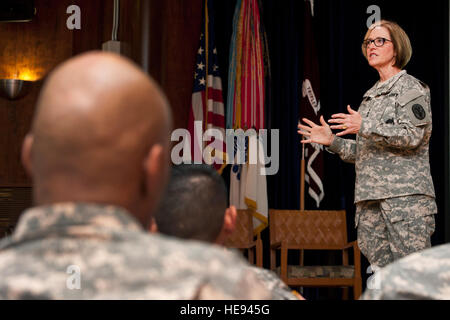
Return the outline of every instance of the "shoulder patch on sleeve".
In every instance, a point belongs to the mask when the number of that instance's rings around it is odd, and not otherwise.
[[[409,120],[416,126],[421,126],[429,124],[431,121],[431,117],[428,105],[425,94],[417,89],[413,89],[400,96],[398,100],[399,105],[402,107],[408,116]]]

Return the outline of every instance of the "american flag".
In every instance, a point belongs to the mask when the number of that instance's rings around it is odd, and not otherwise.
[[[206,142],[207,146],[214,151],[205,153],[213,155],[211,159],[205,159],[205,161],[214,162],[214,167],[220,172],[225,167],[226,149],[224,141],[225,137],[225,126],[224,107],[222,89],[222,82],[220,77],[217,50],[215,43],[213,0],[205,0],[203,20],[199,48],[197,52],[192,99],[188,128],[191,135],[192,142],[191,153],[194,163],[203,163],[202,152],[205,143],[202,141],[201,130],[205,131],[208,129],[217,129],[221,134],[221,140],[215,135],[210,142]],[[196,121],[201,121],[201,127],[195,126]]]

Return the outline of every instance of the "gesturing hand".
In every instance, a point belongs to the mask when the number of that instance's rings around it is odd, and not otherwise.
[[[358,112],[351,109],[350,104],[347,107],[349,114],[345,114],[341,113],[337,114],[334,114],[330,117],[334,118],[327,121],[330,123],[336,123],[340,125],[333,125],[329,128],[333,129],[337,129],[344,130],[336,134],[337,136],[341,136],[349,134],[357,134],[360,129],[362,121],[362,117]]]
[[[300,141],[303,143],[316,143],[321,144],[326,146],[330,146],[333,140],[333,135],[329,125],[324,120],[323,116],[321,116],[320,121],[321,125],[317,125],[313,122],[305,118],[301,119],[310,126],[299,124],[298,127],[299,128],[298,133],[308,137],[309,139]]]

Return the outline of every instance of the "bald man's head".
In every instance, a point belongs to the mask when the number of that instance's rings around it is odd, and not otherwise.
[[[149,217],[144,217],[143,210],[153,209],[165,184],[168,169],[169,141],[171,126],[171,117],[167,101],[160,89],[150,78],[131,62],[116,55],[98,52],[91,52],[71,59],[54,70],[47,79],[39,98],[31,132],[24,143],[23,154],[23,162],[30,172],[34,181],[36,204],[46,204],[65,201],[106,203],[124,206],[136,215],[144,223],[148,222]]]

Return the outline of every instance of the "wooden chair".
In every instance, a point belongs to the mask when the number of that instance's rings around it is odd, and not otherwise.
[[[263,267],[262,246],[262,241],[259,234],[255,237],[253,231],[253,218],[251,212],[247,210],[237,210],[236,227],[234,231],[230,237],[226,240],[225,245],[226,247],[240,249],[243,253],[247,252],[249,263],[253,264],[259,267]]]
[[[279,274],[281,279],[289,286],[296,287],[347,287],[344,291],[343,298],[348,298],[348,286],[353,288],[354,300],[358,299],[362,292],[362,287],[360,257],[360,252],[356,241],[348,243],[347,238],[346,215],[345,211],[315,211],[269,210],[270,242],[270,261],[271,269]],[[342,265],[336,266],[304,266],[304,250],[342,250]],[[288,265],[288,250],[300,250],[300,265]],[[349,266],[348,249],[353,249],[354,264]],[[276,266],[276,251],[281,250],[280,267]]]

